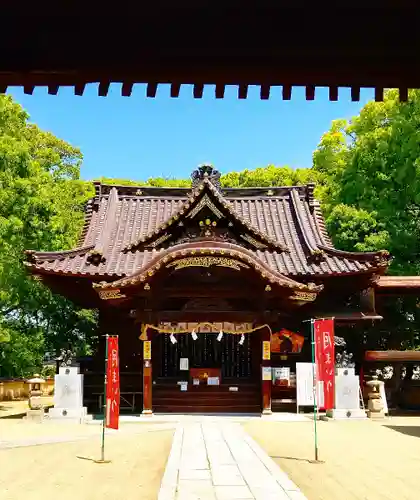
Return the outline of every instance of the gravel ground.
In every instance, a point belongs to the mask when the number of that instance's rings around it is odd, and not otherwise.
[[[50,424],[28,424],[21,421],[1,420],[0,425],[2,433],[7,435],[9,442],[21,443],[30,440],[66,439],[78,441],[50,444],[46,444],[5,449],[0,449],[0,500],[51,500],[55,499],[102,500],[106,498],[117,500],[129,500],[134,499],[149,500],[156,499],[170,450],[174,431],[166,425],[153,424],[123,425],[120,431],[116,431],[106,437],[106,457],[112,463],[98,464],[92,461],[100,457],[100,427],[88,425]]]
[[[318,422],[319,448],[320,458],[324,463],[315,464],[308,462],[314,458],[314,445],[313,422],[250,422],[245,424],[245,429],[289,476],[310,500],[420,500],[420,417],[393,417],[382,422],[364,421],[338,421]]]

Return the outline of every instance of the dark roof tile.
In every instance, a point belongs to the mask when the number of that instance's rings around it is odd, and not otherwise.
[[[96,195],[87,205],[85,226],[82,233],[83,239],[80,243],[81,248],[68,255],[64,252],[31,252],[30,268],[58,273],[100,276],[128,276],[138,271],[150,261],[157,250],[123,252],[124,248],[153,232],[178,211],[187,198],[187,190],[174,188],[114,187],[95,183]],[[378,267],[385,268],[389,259],[386,254],[363,254],[343,252],[333,248],[317,201],[311,198],[312,186],[291,187],[271,188],[272,194],[267,196],[267,188],[233,189],[223,190],[222,194],[239,218],[244,220],[258,230],[288,249],[288,251],[256,250],[257,256],[274,270],[288,276],[345,274],[363,272],[372,272]],[[89,252],[94,247],[101,250],[107,261],[96,266],[89,263],[87,259]],[[317,252],[324,255],[319,259],[315,259]]]

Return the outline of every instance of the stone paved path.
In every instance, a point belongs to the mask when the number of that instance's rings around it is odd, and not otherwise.
[[[171,451],[159,493],[159,500],[302,500],[307,499],[300,491],[244,430],[238,423],[229,423],[209,422],[207,423],[185,423],[178,426],[175,434]]]

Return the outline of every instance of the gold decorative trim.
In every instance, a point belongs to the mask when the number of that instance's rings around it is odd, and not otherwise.
[[[209,208],[219,219],[223,218],[223,214],[214,204],[210,199],[207,194],[205,194],[202,199],[201,199],[193,210],[192,209],[188,216],[190,218],[194,218],[205,206]]]
[[[316,298],[317,294],[308,292],[295,291],[293,296],[290,297],[291,300],[308,301],[314,301]]]
[[[99,297],[103,300],[108,300],[124,298],[126,297],[126,295],[120,293],[120,289],[116,289],[114,290],[107,290],[99,291]]]
[[[223,267],[228,267],[239,271],[241,267],[246,269],[250,268],[247,265],[239,261],[232,259],[223,257],[203,256],[199,256],[195,257],[191,257],[182,259],[169,263],[166,267],[168,268],[173,267],[177,270],[188,267],[209,267],[213,265]]]

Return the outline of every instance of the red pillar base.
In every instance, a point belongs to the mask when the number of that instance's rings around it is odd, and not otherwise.
[[[263,408],[262,415],[272,415],[272,411],[271,408],[265,408],[264,410]]]
[[[152,364],[151,360],[145,360],[143,367],[143,410],[142,415],[153,415],[152,404]]]
[[[272,384],[271,375],[269,380],[264,380],[264,368],[271,370],[271,364],[270,343],[271,335],[269,329],[264,329],[261,333],[261,344],[262,348],[261,361],[261,381],[262,403],[262,415],[272,415],[271,404],[271,400]],[[268,354],[264,349],[264,343],[266,348],[268,342]]]

